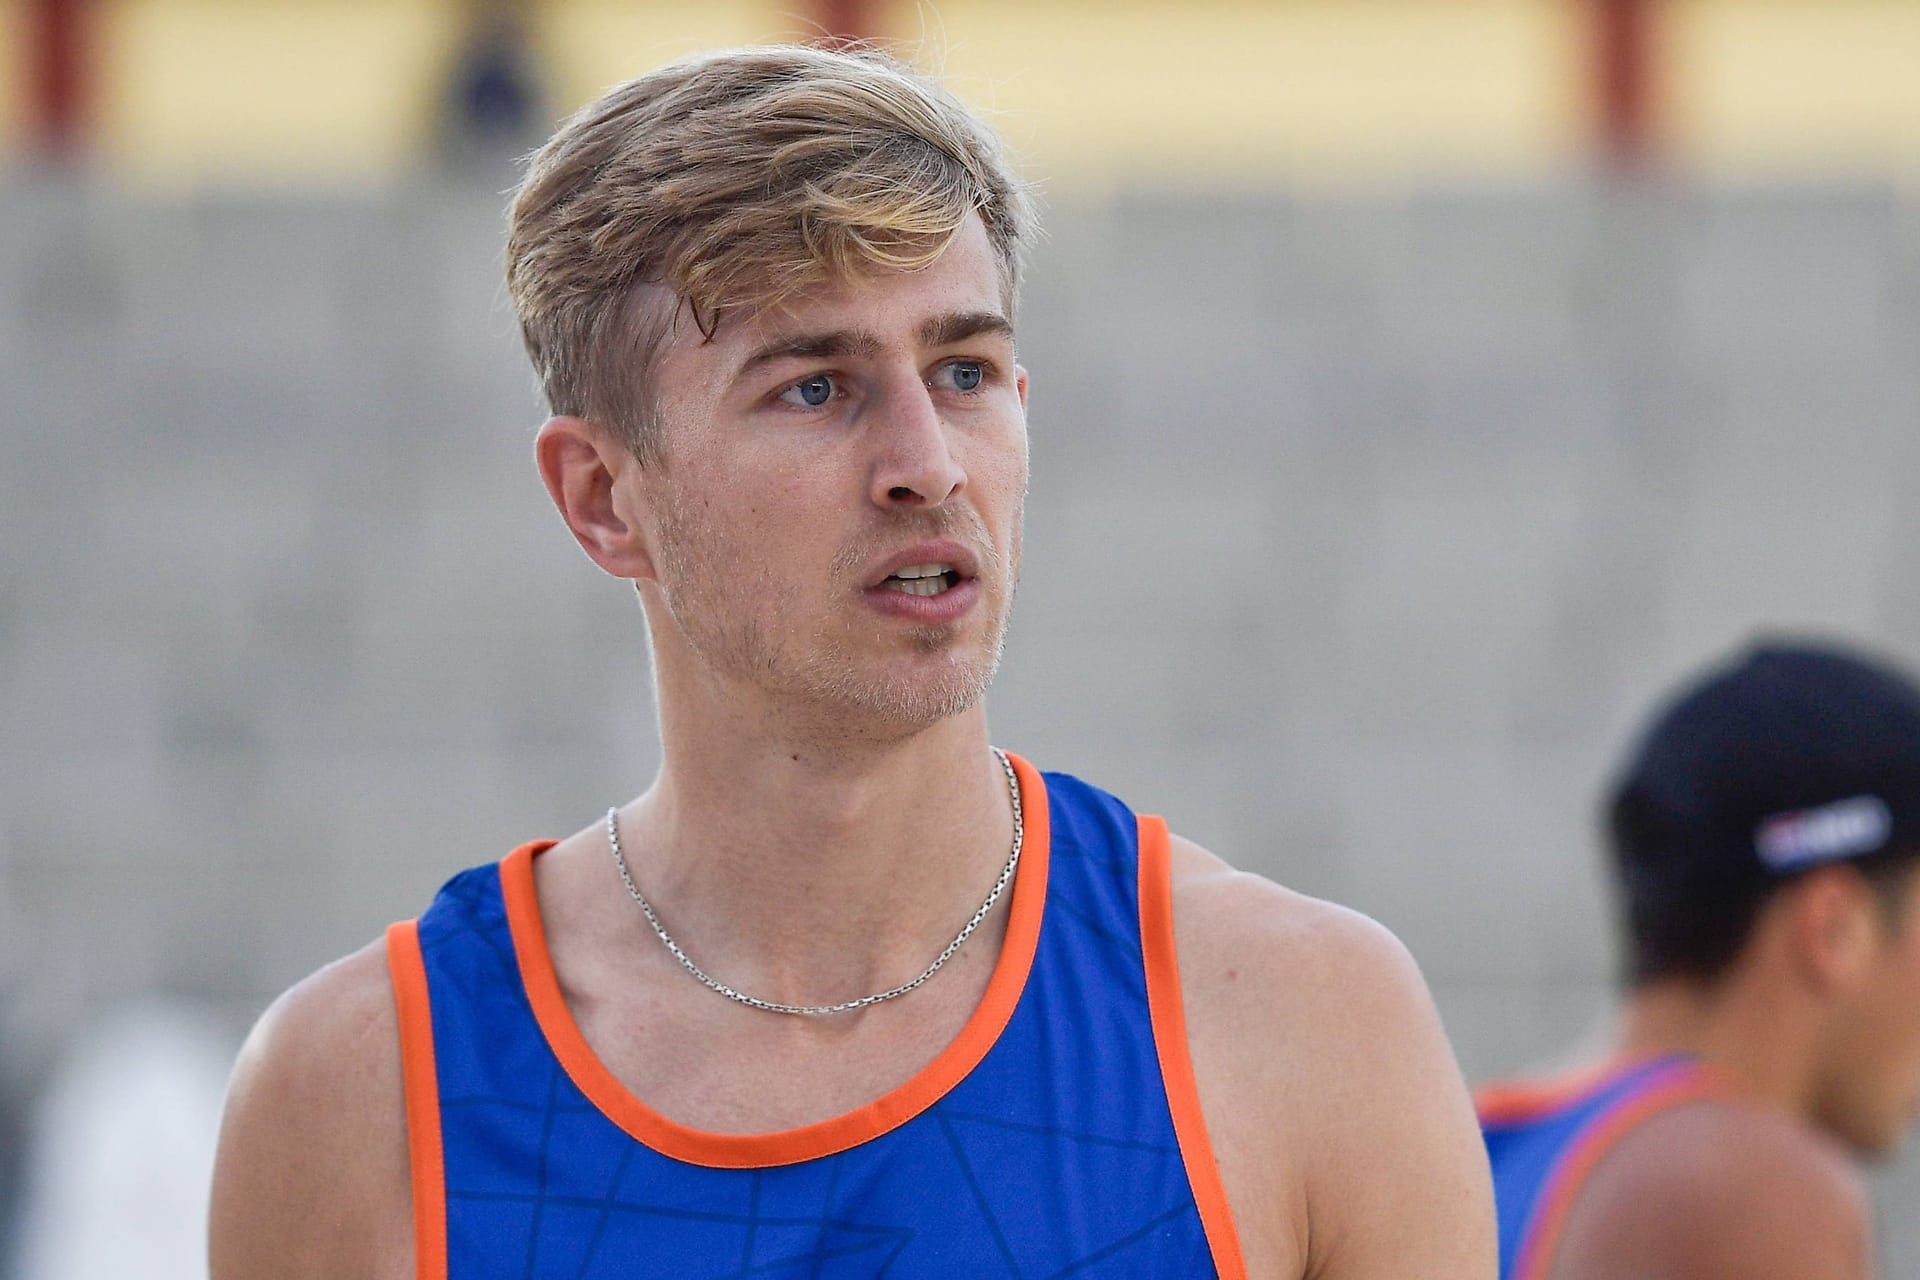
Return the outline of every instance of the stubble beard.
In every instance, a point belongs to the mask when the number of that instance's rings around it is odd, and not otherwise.
[[[747,686],[765,695],[787,733],[837,743],[894,741],[977,706],[999,668],[1018,574],[1022,531],[1021,513],[1016,511],[1008,555],[996,551],[977,517],[944,511],[904,515],[850,545],[833,558],[825,575],[828,592],[852,593],[859,568],[908,539],[943,537],[966,543],[975,553],[982,598],[973,617],[961,623],[918,626],[907,636],[911,670],[898,670],[898,654],[876,653],[871,644],[873,621],[848,608],[805,631],[780,625],[782,619],[806,618],[804,589],[759,572],[742,581],[740,566],[752,563],[751,553],[727,545],[725,535],[695,514],[670,509],[662,513],[657,559],[658,582],[669,611],[687,646],[723,682]],[[981,628],[977,639],[966,638],[968,624]]]

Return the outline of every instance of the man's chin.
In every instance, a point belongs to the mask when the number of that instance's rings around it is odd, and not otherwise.
[[[1900,1154],[1908,1139],[1911,1121],[1900,1123],[1880,1123],[1862,1118],[1843,1125],[1829,1121],[1822,1127],[1858,1160],[1874,1164],[1890,1162]]]
[[[840,714],[850,721],[866,722],[878,731],[907,735],[977,708],[998,668],[998,654],[962,656],[948,650],[943,660],[928,661],[936,655],[917,654],[909,661],[890,665],[891,669],[865,678],[851,671],[832,693]]]
[[[909,731],[924,728],[974,709],[982,700],[991,673],[970,673],[964,678],[891,682],[868,690],[854,700],[856,705],[850,709],[869,718],[890,723]]]

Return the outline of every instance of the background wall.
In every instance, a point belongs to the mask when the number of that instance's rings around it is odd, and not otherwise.
[[[1920,658],[1920,597],[1906,568],[1920,553],[1920,208],[1909,179],[1920,146],[1891,115],[1899,89],[1864,70],[1851,98],[1782,33],[1826,30],[1836,50],[1920,46],[1920,29],[1884,5],[1669,6],[1659,166],[1634,180],[1601,177],[1585,157],[1576,6],[1472,1],[1417,41],[1392,27],[1329,4],[1200,7],[1211,45],[1152,6],[1109,6],[1095,45],[1091,7],[943,5],[948,68],[1024,145],[1051,203],[1020,326],[1033,381],[1028,569],[992,714],[998,742],[1105,784],[1243,865],[1379,916],[1414,949],[1471,1076],[1550,1062],[1605,1025],[1612,948],[1590,820],[1598,783],[1647,703],[1673,679],[1761,628],[1828,631]],[[426,163],[451,5],[247,6],[275,42],[341,51],[342,93],[375,105],[282,104],[269,74],[241,24],[220,56],[272,124],[183,99],[164,128],[130,106],[105,108],[90,160],[51,166],[19,153],[0,185],[0,1066],[12,1126],[114,1010],[157,997],[194,1011],[229,1048],[273,992],[423,906],[444,876],[533,836],[565,833],[646,783],[657,760],[638,611],[572,547],[530,467],[540,410],[499,284],[505,159]],[[233,4],[109,4],[113,98],[198,80],[176,32],[241,20]],[[624,73],[612,5],[544,9],[547,114]],[[1886,1275],[1920,1275],[1920,1157],[1879,1180]],[[1798,145],[1743,113],[1741,83],[1785,58],[1805,104]],[[656,6],[665,43],[766,35],[765,13],[723,7],[699,20]],[[1427,116],[1388,106],[1439,43],[1450,69],[1428,72]],[[1489,58],[1484,98],[1446,106],[1448,77],[1465,85],[1472,49]],[[1202,79],[1243,84],[1250,103],[1208,99]],[[1187,135],[1139,104],[1191,109]],[[1526,70],[1543,49],[1563,50],[1553,75]],[[1180,38],[1202,62],[1147,54]]]

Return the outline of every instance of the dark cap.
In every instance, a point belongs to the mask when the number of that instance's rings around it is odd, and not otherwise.
[[[1610,818],[1615,853],[1630,881],[1641,877],[1756,884],[1832,861],[1865,857],[1894,847],[1920,850],[1920,687],[1891,664],[1830,643],[1763,641],[1687,686],[1652,718],[1613,788]]]

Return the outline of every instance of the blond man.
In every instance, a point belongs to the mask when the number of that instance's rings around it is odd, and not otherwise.
[[[1370,921],[1242,874],[1095,788],[990,748],[981,698],[997,662],[1019,565],[1027,472],[1026,371],[1016,362],[1013,307],[1033,215],[991,132],[941,89],[882,56],[767,47],[692,59],[619,87],[569,120],[533,162],[513,208],[508,282],[554,414],[539,433],[537,466],[567,526],[596,565],[638,587],[652,645],[664,762],[650,789],[562,841],[534,843],[452,880],[422,917],[306,981],[270,1009],[241,1055],[223,1135],[212,1223],[215,1280],[453,1276],[1029,1276],[1490,1277],[1490,1189],[1466,1094],[1417,972],[1397,943]]]

